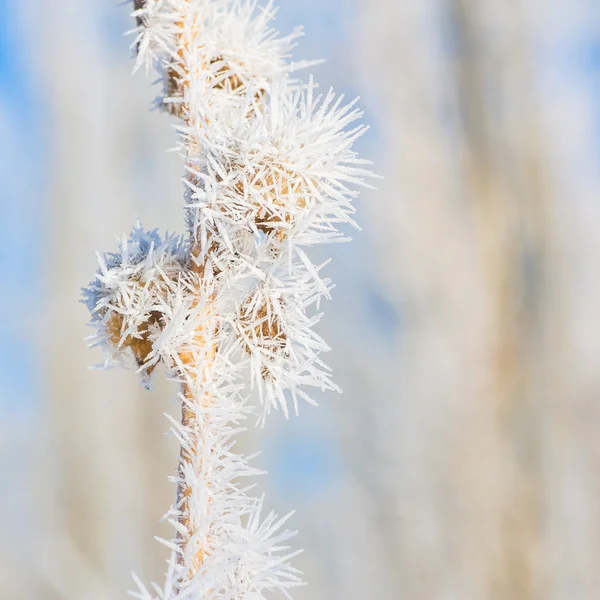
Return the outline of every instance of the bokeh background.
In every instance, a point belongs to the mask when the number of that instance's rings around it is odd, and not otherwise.
[[[293,595],[296,600],[598,600],[600,593],[600,4],[593,0],[283,0],[276,26],[284,32],[301,23],[307,31],[296,56],[328,59],[312,72],[326,89],[330,84],[350,98],[359,94],[370,130],[359,146],[384,178],[359,200],[360,231],[352,244],[333,248],[329,275],[338,283],[320,329],[333,348],[328,358],[345,394],[322,396],[319,410],[305,405],[290,422],[275,413],[264,430],[250,430],[242,445],[264,450],[257,464],[270,472],[259,484],[279,513],[297,508],[293,523],[308,585]],[[153,393],[144,392],[130,372],[88,370],[100,357],[85,347],[87,313],[77,298],[95,271],[95,250],[110,251],[139,215],[146,227],[183,230],[181,166],[176,155],[164,152],[176,142],[169,117],[147,110],[158,92],[142,74],[131,77],[129,2],[79,0],[0,0],[0,599],[5,600],[110,600],[125,597],[132,569],[145,579],[161,580],[167,552],[152,537],[169,532],[159,520],[176,493],[165,477],[175,470],[177,451],[162,412],[177,414],[176,389],[159,375]]]

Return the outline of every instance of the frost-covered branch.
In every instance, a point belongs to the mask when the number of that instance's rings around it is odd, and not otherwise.
[[[260,599],[268,589],[286,591],[301,583],[299,572],[287,563],[293,555],[286,542],[294,534],[282,528],[287,518],[261,517],[263,500],[252,496],[246,478],[258,474],[247,458],[234,451],[234,438],[252,414],[262,423],[272,408],[281,408],[287,417],[289,399],[297,410],[299,398],[314,403],[309,389],[337,390],[320,355],[329,348],[313,328],[320,318],[319,301],[330,294],[331,284],[307,253],[309,246],[345,239],[338,229],[342,223],[353,224],[353,202],[369,171],[351,148],[365,127],[355,124],[361,115],[353,103],[348,104],[331,92],[319,96],[311,79],[305,86],[291,77],[293,72],[309,63],[292,63],[288,57],[300,30],[281,38],[270,26],[275,9],[244,0],[148,0],[135,2],[137,66],[154,67],[161,73],[163,92],[158,104],[179,119],[179,151],[185,166],[185,204],[188,235],[182,238],[144,231],[138,223],[116,253],[100,256],[100,271],[84,293],[96,332],[92,341],[104,349],[107,364],[132,361],[146,384],[159,361],[181,385],[182,422],[172,420],[172,430],[181,444],[177,501],[166,515],[176,531],[174,539],[161,541],[173,551],[165,587],[150,592],[140,584],[139,598],[168,600],[199,599]],[[249,400],[252,387],[257,390],[262,409],[255,408]]]

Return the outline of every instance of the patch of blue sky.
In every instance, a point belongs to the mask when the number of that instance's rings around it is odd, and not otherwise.
[[[565,39],[549,43],[545,46],[541,55],[541,66],[547,71],[553,72],[561,78],[566,85],[575,82],[586,84],[597,88],[600,72],[600,27],[598,31],[575,31]]]
[[[122,61],[127,59],[132,52],[130,47],[136,35],[126,35],[126,33],[134,27],[134,23],[130,16],[132,9],[132,2],[108,2],[99,14],[98,24],[103,42],[103,47],[108,57],[114,61]],[[129,66],[133,67],[133,61]]]
[[[28,130],[36,122],[36,114],[31,110],[34,106],[34,99],[31,93],[32,82],[27,69],[27,50],[26,33],[19,22],[19,15],[17,9],[17,3],[12,0],[0,0],[0,97],[17,112],[23,127]]]
[[[376,283],[372,281],[371,285],[366,286],[366,292],[364,300],[365,304],[365,310],[369,316],[369,322],[373,325],[378,343],[383,339],[389,345],[393,344],[401,332],[401,322],[399,313],[390,301],[378,287]]]
[[[356,0],[306,0],[302,1],[296,0],[289,0],[285,2],[279,2],[276,25],[283,32],[290,30],[300,25],[304,28],[307,37],[299,43],[315,48],[338,47],[341,38],[345,36],[348,29],[354,20],[356,13]],[[304,53],[298,53],[298,56],[304,56]]]
[[[580,59],[579,60],[584,76],[588,81],[589,92],[591,97],[592,104],[595,108],[594,113],[594,136],[596,155],[596,160],[600,162],[600,23],[593,35],[582,41],[582,45],[579,52]]]
[[[284,423],[276,436],[271,439],[264,453],[266,465],[272,486],[280,497],[307,500],[323,495],[336,488],[342,467],[339,455],[339,449],[335,444],[330,433],[316,429],[309,430],[306,426],[306,414],[304,419],[294,417]],[[280,414],[272,417],[279,418]]]
[[[587,131],[581,135],[576,147],[572,147],[570,152],[565,158],[564,168],[573,183],[600,179],[600,24],[581,15],[562,26],[555,26],[554,30],[544,38],[538,50],[536,66],[538,70],[542,97],[551,103],[558,103],[565,107],[572,105],[574,123],[585,121],[587,125]]]
[[[43,150],[40,107],[36,96],[28,62],[26,33],[20,22],[17,3],[10,0],[0,0],[0,215],[0,271],[2,278],[3,293],[0,297],[0,310],[5,317],[0,324],[0,414],[25,414],[38,396],[37,379],[30,374],[37,372],[38,357],[30,344],[24,344],[22,340],[31,339],[38,307],[35,300],[41,295],[41,255],[42,241],[40,215],[43,205],[42,181],[43,177]]]

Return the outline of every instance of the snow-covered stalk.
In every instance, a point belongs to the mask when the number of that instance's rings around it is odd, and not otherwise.
[[[309,245],[344,240],[336,226],[352,222],[354,191],[369,173],[350,147],[365,127],[346,128],[361,115],[353,104],[346,105],[331,92],[316,98],[314,84],[302,85],[290,77],[293,71],[309,63],[289,63],[288,56],[299,30],[283,38],[269,27],[275,11],[246,0],[135,0],[137,65],[155,66],[162,75],[164,93],[159,104],[178,119],[179,148],[186,170],[184,178],[188,234],[184,239],[145,231],[137,224],[117,253],[100,256],[100,271],[84,294],[96,329],[94,342],[103,346],[108,362],[133,357],[146,383],[159,361],[181,385],[182,421],[170,421],[181,445],[177,501],[167,514],[177,536],[166,544],[173,552],[165,586],[154,596],[140,583],[139,599],[260,599],[267,590],[287,590],[301,583],[298,571],[288,564],[287,546],[281,544],[294,534],[280,529],[288,517],[277,520],[273,512],[261,521],[262,499],[251,496],[243,478],[258,474],[246,457],[233,452],[234,437],[249,414],[263,422],[271,408],[280,407],[288,415],[286,396],[290,396],[297,411],[299,397],[314,403],[306,389],[337,390],[320,355],[329,348],[313,330],[321,315],[313,309],[332,287],[303,249]],[[249,401],[252,389],[257,389],[262,411],[258,412]]]

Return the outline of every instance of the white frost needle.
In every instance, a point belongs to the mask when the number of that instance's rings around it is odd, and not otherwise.
[[[175,527],[172,540],[158,540],[172,551],[164,585],[146,587],[136,578],[138,589],[132,596],[145,600],[259,600],[275,589],[289,597],[289,590],[302,584],[299,572],[288,563],[298,553],[281,544],[295,534],[283,528],[290,515],[278,520],[273,512],[263,519],[263,499],[250,495],[254,485],[242,486],[243,478],[261,474],[233,445],[249,415],[262,424],[271,410],[281,408],[287,418],[290,399],[297,414],[299,398],[316,405],[309,389],[339,391],[321,357],[330,348],[314,330],[321,317],[318,307],[334,286],[322,273],[329,260],[317,265],[309,258],[309,246],[347,240],[338,227],[355,226],[353,202],[371,174],[351,147],[367,128],[357,123],[363,113],[332,91],[318,95],[312,77],[306,85],[291,77],[292,72],[315,63],[289,61],[299,30],[283,38],[270,26],[276,9],[246,0],[134,0],[136,66],[159,71],[164,90],[158,104],[177,119],[178,150],[184,164],[185,210],[188,234],[185,238],[146,230],[137,222],[128,238],[121,239],[118,252],[98,255],[99,271],[83,293],[95,332],[90,341],[104,350],[106,366],[132,363],[146,384],[159,362],[181,386],[182,421],[168,418],[181,448],[177,475],[171,478],[178,486],[177,499],[164,517]],[[250,390],[258,390],[259,407],[249,402]]]

